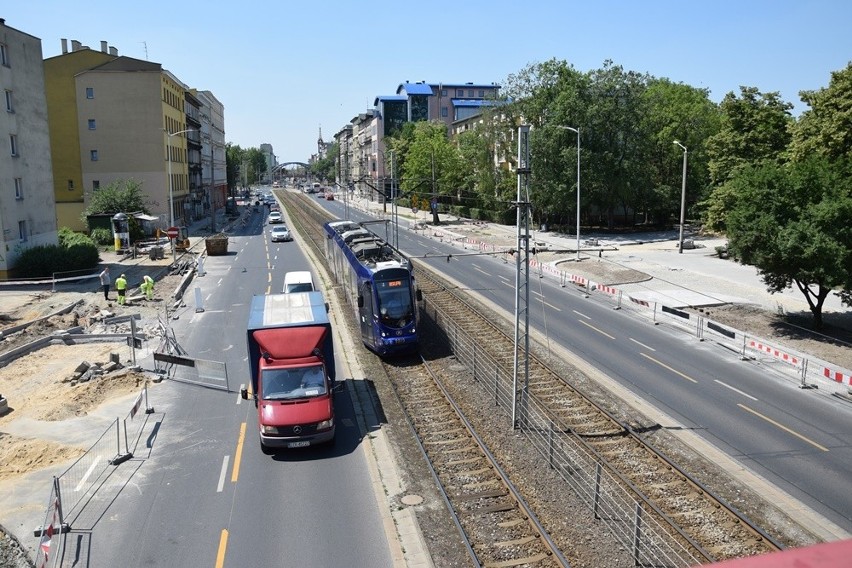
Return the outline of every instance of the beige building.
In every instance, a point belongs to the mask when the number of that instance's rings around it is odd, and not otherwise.
[[[35,246],[57,244],[57,227],[51,170],[51,154],[41,39],[5,25],[5,20],[0,19],[0,89],[3,93],[3,110],[0,114],[0,236],[0,278],[7,278],[22,251]]]
[[[62,39],[63,54],[45,61],[49,113],[51,121],[51,144],[58,158],[53,161],[54,191],[61,223],[77,230],[88,229],[81,217],[94,192],[116,181],[134,180],[140,183],[150,212],[160,218],[156,224],[163,228],[184,224],[203,212],[207,200],[203,183],[202,142],[202,117],[200,100],[181,81],[159,64],[118,55],[117,50],[101,41],[101,51],[93,50],[72,39],[70,52],[66,40]]]

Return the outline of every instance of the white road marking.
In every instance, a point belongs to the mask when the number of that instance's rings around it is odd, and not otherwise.
[[[589,320],[593,319],[591,317],[575,310],[572,310],[575,314]]]
[[[736,388],[721,381],[714,379],[714,383],[715,382],[733,391],[754,401],[758,401],[758,399],[746,393],[741,390]]]
[[[656,349],[650,347],[632,338],[629,338],[630,340],[639,345],[651,351],[656,351]]]
[[[91,475],[101,458],[97,456],[86,472],[79,483],[74,490],[75,492],[80,491],[82,487],[86,484],[89,476]]]
[[[225,454],[223,461],[222,469],[221,469],[219,481],[217,487],[217,492],[222,492],[225,482],[226,472],[228,468],[229,460],[230,456]]]

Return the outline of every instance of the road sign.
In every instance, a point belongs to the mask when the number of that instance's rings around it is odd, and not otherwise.
[[[177,238],[179,234],[179,228],[177,227],[169,227],[166,232],[167,232],[167,236],[171,239]]]

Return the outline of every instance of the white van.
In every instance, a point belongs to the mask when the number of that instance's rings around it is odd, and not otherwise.
[[[310,271],[294,271],[285,273],[283,293],[310,292],[315,290],[315,289]]]

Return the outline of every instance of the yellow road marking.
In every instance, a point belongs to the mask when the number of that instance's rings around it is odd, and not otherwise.
[[[246,428],[246,424],[244,421],[241,425],[235,454],[231,480],[234,484],[237,482],[239,474],[239,468],[241,461],[241,457],[244,444]]]
[[[580,320],[578,320],[581,324],[585,325],[590,328],[607,337],[611,339],[615,339],[615,337],[611,335],[584,321]]]
[[[774,420],[742,404],[738,403],[737,406],[763,419],[771,424],[808,443],[825,452],[829,452],[829,449],[817,443],[798,433]]]
[[[220,536],[219,546],[216,559],[215,568],[221,568],[224,566],[225,554],[227,546],[227,542],[229,534],[227,529],[223,529]]]
[[[654,362],[672,372],[680,376],[685,379],[697,384],[698,381],[665,364],[658,360],[644,353],[639,353],[644,357]]]

